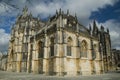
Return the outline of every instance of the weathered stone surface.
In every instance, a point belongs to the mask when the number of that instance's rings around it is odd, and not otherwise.
[[[9,70],[19,72],[30,72],[43,74],[48,75],[56,75],[61,76],[68,75],[72,76],[79,75],[83,75],[100,74],[103,69],[104,71],[109,69],[108,58],[107,53],[110,57],[110,37],[106,37],[103,39],[103,35],[109,36],[109,33],[102,31],[98,29],[95,22],[94,22],[93,26],[93,34],[89,34],[92,33],[92,30],[90,30],[86,28],[82,25],[78,23],[77,19],[71,15],[65,14],[60,13],[50,18],[50,20],[44,23],[36,18],[32,17],[30,13],[29,15],[28,12],[23,12],[21,16],[17,20],[15,24],[14,28],[12,28],[12,32],[11,39],[9,45],[9,47],[7,68],[8,72]],[[109,49],[104,47],[109,46]],[[102,35],[99,37],[97,36]],[[107,41],[107,43],[104,42]]]

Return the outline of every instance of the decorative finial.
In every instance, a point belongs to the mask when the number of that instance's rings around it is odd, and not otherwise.
[[[91,24],[89,24],[89,33],[92,34],[91,31],[92,31],[91,26]]]
[[[28,10],[27,6],[25,5],[24,9],[23,7],[23,12],[27,12]]]
[[[101,30],[104,31],[104,28],[102,24],[101,26]]]
[[[67,11],[67,15],[69,16],[69,8]]]
[[[37,16],[39,19],[41,17],[39,13]]]
[[[62,11],[62,14],[64,14],[64,11]]]
[[[58,15],[58,11],[56,9],[56,15]]]
[[[75,18],[77,21],[77,16],[75,12]]]
[[[50,13],[48,17],[50,18],[51,17]]]
[[[28,12],[28,9],[26,5],[25,7],[24,7],[22,12],[24,16],[27,16]]]
[[[93,24],[93,26],[96,27],[96,21],[94,19]]]
[[[51,15],[49,13],[48,20],[51,21]]]
[[[98,29],[95,19],[93,22],[93,31],[99,30]]]
[[[60,7],[59,14],[61,14],[61,9]]]
[[[107,33],[109,33],[109,29],[107,27]]]
[[[93,22],[96,23],[96,22],[95,18]]]
[[[32,16],[32,15],[31,11],[29,15]]]
[[[89,24],[89,29],[91,32],[91,24]]]

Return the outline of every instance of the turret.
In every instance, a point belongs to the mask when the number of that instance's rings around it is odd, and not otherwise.
[[[96,24],[96,21],[94,19],[93,25],[93,29],[92,34],[95,36],[99,35],[98,34],[98,28]]]

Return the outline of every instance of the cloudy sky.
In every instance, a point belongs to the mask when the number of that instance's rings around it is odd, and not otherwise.
[[[95,19],[97,22],[99,28],[101,26],[99,25],[104,25],[105,27],[110,29],[110,33],[112,42],[112,48],[115,48],[120,49],[120,14],[120,0],[0,0],[0,51],[4,51],[7,50],[8,46],[8,44],[10,37],[10,31],[11,27],[14,23],[18,14],[21,14],[21,12],[23,8],[25,5],[29,8],[29,13],[30,11],[33,15],[33,16],[37,17],[39,16],[42,20],[46,19],[49,15],[54,15],[56,11],[56,8],[58,11],[61,7],[61,9],[66,12],[67,8],[68,9],[70,10],[70,14],[74,15],[76,12],[79,22],[87,27],[89,23],[90,23]]]

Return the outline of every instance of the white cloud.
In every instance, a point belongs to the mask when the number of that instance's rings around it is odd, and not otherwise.
[[[15,8],[9,5],[4,2],[1,2],[0,5],[0,14],[3,15],[4,13],[4,16],[7,12],[7,15],[13,11],[14,9],[15,11]]]
[[[0,29],[0,51],[4,51],[7,50],[8,46],[8,43],[10,38],[10,34],[4,32],[6,31],[4,29]]]
[[[36,15],[39,14],[43,14],[43,17],[47,17],[49,14],[53,15],[55,13],[56,9],[62,8],[62,10],[67,11],[65,10],[69,9],[71,14],[74,15],[76,13],[78,17],[80,22],[81,22],[85,25],[87,25],[90,20],[89,19],[89,18],[91,14],[91,12],[96,11],[100,8],[103,8],[107,5],[111,5],[111,6],[118,0],[98,0],[100,1],[96,0],[61,0],[63,1],[57,0],[53,0],[53,2],[50,2],[47,4],[43,2],[39,3],[38,4],[33,6],[31,9],[32,13]]]
[[[18,11],[13,11],[14,10],[13,8],[18,9],[19,9],[20,12],[22,8],[26,5],[27,5],[33,14],[33,15],[38,16],[36,15],[41,14],[41,17],[46,18],[44,17],[48,17],[49,13],[51,15],[55,14],[56,9],[58,9],[62,8],[62,10],[67,11],[65,10],[70,9],[70,12],[73,16],[76,13],[80,22],[81,22],[85,25],[87,25],[90,20],[89,19],[89,18],[91,14],[91,12],[96,11],[100,8],[104,8],[107,5],[112,5],[110,6],[115,5],[113,4],[119,0],[98,0],[100,1],[96,0],[4,0],[4,1],[6,5],[0,6],[0,13],[3,12],[1,13],[5,12],[9,10],[11,12],[12,10],[13,12],[12,14],[18,13]]]
[[[3,0],[4,2],[5,3],[0,3],[0,14],[7,16],[9,15],[10,16],[16,16],[16,14],[17,14],[19,10],[21,14],[21,12],[22,8],[26,5],[28,6],[30,11],[32,12],[34,16],[37,16],[39,13],[41,17],[44,18],[49,16],[49,14],[51,15],[55,14],[56,8],[57,10],[61,8],[62,8],[63,11],[66,11],[68,9],[70,10],[70,14],[74,15],[76,13],[80,22],[81,23],[85,25],[85,26],[88,25],[88,24],[91,20],[89,18],[92,12],[94,11],[98,11],[100,7],[101,8],[105,8],[107,4],[108,5],[114,6],[113,5],[119,0],[50,0],[52,1],[46,0]],[[119,31],[118,31],[120,28],[118,27],[119,25],[119,23],[114,20],[110,20],[108,21],[104,23],[103,22],[104,26],[111,28],[110,29],[111,38],[113,42],[113,46],[119,44],[118,41],[119,40],[118,36],[120,37]],[[0,37],[1,35],[0,42],[0,50],[4,50],[4,46],[6,50],[7,48],[9,39],[8,39],[10,35],[6,33],[4,29],[0,29]],[[115,26],[114,28],[111,26]]]

